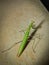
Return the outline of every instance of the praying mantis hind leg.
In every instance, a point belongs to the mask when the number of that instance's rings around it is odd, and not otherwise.
[[[36,49],[39,43],[42,38],[43,37],[39,34],[36,34],[34,38],[34,40],[33,47],[32,47],[34,52],[36,52]],[[37,43],[36,41],[36,37],[38,39]],[[35,45],[35,41],[36,43]]]
[[[21,41],[23,40],[19,41],[15,43],[10,47],[9,48],[2,51],[0,52],[2,53],[7,52],[12,49],[15,45],[21,42],[23,42]]]

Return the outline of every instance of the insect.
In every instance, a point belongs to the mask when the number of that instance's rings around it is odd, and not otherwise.
[[[18,51],[18,56],[20,56],[25,47],[25,46],[27,43],[27,42],[29,35],[31,28],[33,28],[33,23],[32,21],[27,29],[23,39]]]
[[[33,22],[31,22],[27,29],[23,39],[18,51],[18,54],[16,55],[20,56],[24,49],[27,43],[27,42],[29,35],[31,28],[34,28]],[[35,33],[40,26],[43,22],[43,21],[39,23],[35,28],[32,34],[31,35],[31,36],[35,34]],[[31,38],[32,38],[33,37],[31,37]]]

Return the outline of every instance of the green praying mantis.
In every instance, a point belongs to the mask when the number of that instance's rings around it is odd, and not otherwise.
[[[20,56],[24,49],[27,43],[29,35],[31,28],[35,29],[33,32],[34,35],[35,33],[40,26],[43,22],[43,21],[39,23],[35,28],[34,23],[34,21],[32,21],[28,27],[25,34],[21,44],[18,51],[18,56]]]
[[[29,36],[30,31],[33,26],[33,22],[31,22],[27,29],[23,39],[19,49],[18,52],[18,56],[20,56],[23,50],[24,49]]]
[[[22,53],[27,43],[27,41],[30,41],[28,40],[29,36],[29,35],[31,28],[34,29],[33,34],[35,34],[35,33],[40,26],[43,22],[44,21],[40,22],[35,28],[34,21],[30,21],[32,22],[30,24],[26,30],[23,40],[16,43],[20,43],[21,41],[21,44],[18,50],[17,56],[19,57]],[[2,53],[3,53],[8,50],[10,50],[13,46],[17,45],[15,44],[13,45],[9,48],[5,50],[2,51]]]

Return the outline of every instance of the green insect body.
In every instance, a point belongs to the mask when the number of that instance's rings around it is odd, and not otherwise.
[[[26,43],[28,40],[29,35],[30,31],[33,26],[33,22],[32,21],[27,29],[23,39],[21,44],[18,50],[18,56],[20,56],[22,52],[25,47]]]

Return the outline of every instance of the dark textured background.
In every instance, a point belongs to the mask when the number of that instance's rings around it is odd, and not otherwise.
[[[41,0],[41,1],[48,11],[49,11],[49,0]]]

